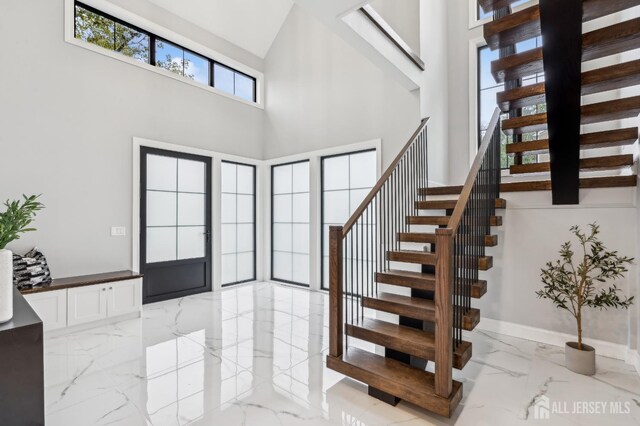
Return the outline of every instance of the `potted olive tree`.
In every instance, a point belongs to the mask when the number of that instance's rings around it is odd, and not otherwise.
[[[595,349],[583,343],[583,334],[582,321],[584,307],[604,309],[613,308],[627,308],[633,303],[633,297],[621,297],[614,281],[628,272],[627,266],[633,264],[633,259],[619,255],[617,251],[608,251],[598,237],[600,231],[598,224],[590,224],[590,232],[585,233],[577,225],[569,228],[579,242],[581,248],[577,265],[574,262],[574,254],[571,242],[564,243],[559,253],[560,259],[546,264],[546,268],[542,269],[541,276],[544,288],[536,293],[538,297],[551,300],[556,307],[569,311],[575,318],[577,325],[577,342],[567,342],[565,348],[565,362],[568,369],[581,374],[590,375],[595,374]],[[606,288],[597,288],[606,284]]]
[[[5,203],[6,210],[0,213],[0,323],[8,321],[13,317],[13,257],[11,251],[6,250],[6,246],[13,241],[19,239],[22,233],[36,230],[30,226],[35,217],[36,213],[44,207],[38,200],[39,196],[33,195],[28,197],[23,194],[23,200],[7,201]]]

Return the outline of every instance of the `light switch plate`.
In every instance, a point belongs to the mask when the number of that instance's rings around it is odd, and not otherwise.
[[[115,236],[118,237],[122,236],[126,236],[126,227],[120,226],[114,226],[112,227],[111,228],[111,236]]]

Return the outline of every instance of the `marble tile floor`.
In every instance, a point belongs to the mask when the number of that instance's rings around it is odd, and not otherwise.
[[[127,425],[400,425],[504,425],[533,424],[556,425],[640,425],[640,378],[631,366],[613,359],[598,358],[598,375],[591,377],[580,376],[563,368],[563,348],[484,332],[469,333],[465,338],[473,342],[473,359],[462,372],[456,372],[456,379],[464,381],[464,399],[452,419],[444,419],[404,402],[392,407],[368,396],[365,386],[326,368],[325,361],[328,345],[328,299],[326,294],[272,283],[257,283],[228,288],[223,290],[144,306],[141,318],[45,339],[46,420],[48,426]],[[603,401],[622,413],[610,414],[573,414],[574,401]],[[535,415],[545,412],[540,403],[549,401],[549,420],[538,420]]]

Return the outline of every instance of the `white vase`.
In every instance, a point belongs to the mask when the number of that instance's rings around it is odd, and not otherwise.
[[[11,251],[2,249],[4,250],[0,250],[0,323],[7,322],[13,318],[13,257]]]

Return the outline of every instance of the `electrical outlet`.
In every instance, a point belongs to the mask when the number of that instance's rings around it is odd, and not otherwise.
[[[111,228],[111,236],[117,237],[126,236],[126,227],[120,226],[114,226],[112,227]]]

